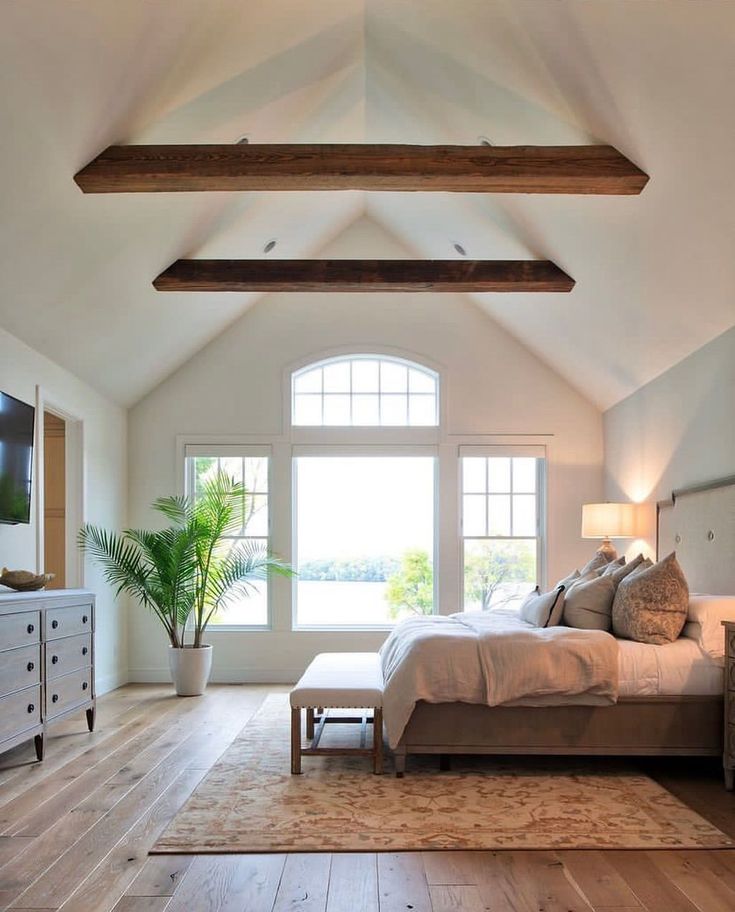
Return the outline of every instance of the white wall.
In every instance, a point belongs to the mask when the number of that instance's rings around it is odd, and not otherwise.
[[[464,435],[547,435],[549,528],[548,576],[553,582],[588,557],[592,543],[579,540],[581,502],[599,499],[602,493],[602,429],[600,412],[465,298],[426,294],[312,295],[282,294],[267,297],[131,410],[129,420],[130,520],[138,526],[156,521],[147,506],[155,497],[181,489],[177,466],[177,436],[261,434],[287,441],[283,433],[284,378],[287,366],[335,348],[400,349],[443,369],[449,445]],[[374,649],[386,634],[274,630],[267,632],[210,632],[215,649],[214,680],[292,680],[314,654],[325,649]],[[152,680],[165,678],[165,638],[153,619],[138,607],[131,610],[130,661],[131,680]],[[370,222],[361,222],[349,229],[328,253],[335,256],[396,256],[395,246]],[[288,587],[273,583],[279,618],[288,615]],[[458,610],[458,605],[441,604],[441,611]]]
[[[30,404],[35,404],[37,384],[41,386],[47,401],[83,423],[84,481],[85,520],[119,530],[126,520],[126,413],[68,372],[0,328],[0,389]],[[97,569],[87,564],[83,584],[97,594],[97,624],[96,641],[97,690],[100,694],[127,681],[127,627],[124,606],[118,603]],[[36,569],[39,564],[36,542],[35,500],[38,490],[38,478],[34,478],[32,520],[30,525],[0,525],[0,562],[12,568]]]
[[[646,522],[641,534],[652,549],[655,542],[655,501],[667,498],[674,489],[735,474],[735,327],[685,359],[604,414],[606,493],[610,500],[624,499],[647,503]]]

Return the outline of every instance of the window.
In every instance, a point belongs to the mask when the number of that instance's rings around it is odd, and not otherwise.
[[[423,366],[395,358],[372,356],[336,357],[293,373],[292,381],[292,424],[298,426],[351,426],[358,427],[381,426],[436,426],[438,422],[438,378],[436,373]]]
[[[296,546],[298,576],[295,581],[297,626],[364,627],[389,625],[406,616],[434,613],[434,455],[349,455],[298,455],[295,461]]]
[[[269,526],[268,483],[269,461],[267,448],[213,447],[188,446],[186,450],[186,469],[187,493],[196,498],[206,481],[220,471],[244,485],[246,492],[239,507],[238,526],[236,533],[226,538],[222,547],[229,549],[236,548],[241,542],[260,542],[267,550],[269,541]],[[269,621],[268,608],[268,581],[258,581],[248,593],[228,603],[210,622],[213,626],[267,626]]]
[[[472,447],[461,449],[464,610],[487,610],[516,603],[536,585],[540,547],[540,497],[543,461],[539,456],[493,455],[469,455]]]

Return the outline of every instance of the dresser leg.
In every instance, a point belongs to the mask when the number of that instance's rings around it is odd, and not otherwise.
[[[45,743],[43,734],[38,734],[34,736],[34,745],[38,761],[42,761],[44,759],[45,751]]]
[[[96,714],[96,707],[87,708],[86,713],[88,728],[90,732],[94,731],[95,726]]]
[[[724,770],[725,788],[729,791],[733,791],[735,784],[735,770],[731,768],[725,767]]]

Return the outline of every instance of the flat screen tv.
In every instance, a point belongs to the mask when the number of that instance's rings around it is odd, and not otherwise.
[[[35,408],[7,394],[0,392],[0,523],[13,524],[30,522],[31,493]]]

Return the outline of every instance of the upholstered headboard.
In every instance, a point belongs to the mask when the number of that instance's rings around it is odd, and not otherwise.
[[[674,550],[689,582],[690,591],[723,595],[735,595],[735,475],[712,482],[674,491],[670,499],[657,503],[657,550],[659,559]]]

